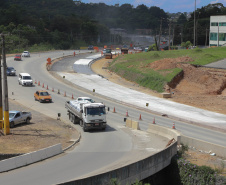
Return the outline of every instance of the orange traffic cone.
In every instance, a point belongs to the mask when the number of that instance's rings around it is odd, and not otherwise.
[[[38,86],[40,86],[40,80],[38,83]]]
[[[48,90],[48,84],[46,89]]]
[[[172,129],[176,129],[175,126],[174,122],[172,128]]]
[[[139,121],[140,120],[142,120],[141,115],[140,113]]]
[[[64,97],[66,97],[66,92],[65,90]]]
[[[128,109],[126,112],[126,117],[129,117],[128,113]]]
[[[72,99],[74,99],[73,94],[72,95]]]
[[[116,113],[115,108],[114,106],[113,113]]]
[[[153,123],[154,125],[155,123],[155,118],[154,116]]]
[[[44,88],[44,84],[43,82],[42,88]]]

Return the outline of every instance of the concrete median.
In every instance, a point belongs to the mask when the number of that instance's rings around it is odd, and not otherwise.
[[[136,130],[140,130],[139,123],[140,122],[134,121],[131,119],[126,119],[126,127],[131,128]]]
[[[41,150],[29,153],[15,157],[0,161],[0,172],[3,172],[18,168],[24,166],[40,161],[48,158],[59,154],[63,152],[61,144],[57,144],[46,148],[45,148]]]
[[[178,131],[174,129],[172,129],[165,127],[154,124],[150,124],[148,130],[146,131],[154,134],[159,135],[160,135],[164,137],[168,137],[166,138],[170,139],[174,138],[177,142],[179,146],[181,142],[181,133]]]

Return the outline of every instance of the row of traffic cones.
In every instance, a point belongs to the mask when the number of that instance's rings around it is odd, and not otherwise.
[[[126,115],[124,116],[129,117],[128,111],[127,109],[126,114]],[[155,120],[155,116],[153,119],[153,124],[156,124]],[[176,129],[174,122],[172,128],[172,129]],[[115,107],[114,106],[113,113],[116,113]],[[141,114],[140,113],[139,120],[142,120]]]
[[[40,85],[40,81],[38,81],[38,83],[37,82],[35,79],[35,83],[36,85],[37,83],[39,87]],[[66,90],[64,93],[64,97],[68,96],[66,94]],[[45,86],[43,82],[42,88],[45,88]],[[60,94],[60,91],[59,88],[57,94]],[[49,90],[48,85],[46,87],[47,90]],[[73,93],[71,98],[74,99]],[[52,88],[52,92],[54,92],[54,88]]]

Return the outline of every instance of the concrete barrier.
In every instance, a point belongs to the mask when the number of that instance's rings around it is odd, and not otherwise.
[[[138,161],[129,165],[113,170],[108,172],[85,178],[62,183],[60,184],[69,185],[83,185],[81,184],[90,185],[107,185],[111,184],[110,181],[111,179],[116,178],[119,184],[122,185],[132,184],[136,182],[137,180],[139,181],[144,179],[154,174],[163,169],[171,163],[171,159],[177,152],[177,142],[174,142],[173,144],[161,151],[151,156],[144,159],[141,159]]]
[[[172,129],[165,127],[154,124],[150,124],[148,130],[146,131],[152,133],[156,135],[160,135],[164,137],[168,137],[166,138],[170,139],[174,138],[177,142],[179,146],[181,142],[181,133],[178,131],[174,129]]]
[[[187,145],[191,147],[195,147],[198,150],[202,150],[207,152],[216,153],[217,156],[221,157],[226,158],[226,147],[220,145],[214,144],[204,141],[192,138],[182,135],[181,138],[181,143],[185,145]]]
[[[131,128],[136,130],[140,130],[139,123],[140,122],[134,121],[131,119],[126,119],[126,127]]]
[[[161,96],[159,97],[166,98],[171,98],[172,97],[171,93],[161,93]]]
[[[45,148],[41,150],[29,153],[15,157],[0,161],[0,172],[4,172],[7,171],[24,166],[30,164],[40,161],[45,159],[59,154],[63,152],[61,144],[58,144]]]

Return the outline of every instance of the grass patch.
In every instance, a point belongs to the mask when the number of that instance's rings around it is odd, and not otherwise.
[[[136,82],[140,85],[149,88],[158,92],[163,92],[165,84],[169,82],[178,74],[183,70],[178,68],[171,69],[167,69],[156,71],[147,66],[151,64],[151,63],[162,59],[169,58],[188,57],[192,59],[192,61],[187,63],[198,65],[204,65],[221,60],[226,58],[226,47],[217,47],[213,48],[202,49],[198,48],[194,49],[186,50],[188,49],[181,50],[159,51],[154,51],[142,53],[122,55],[113,60],[108,69],[114,72],[128,80]]]

